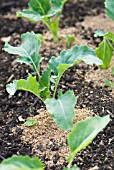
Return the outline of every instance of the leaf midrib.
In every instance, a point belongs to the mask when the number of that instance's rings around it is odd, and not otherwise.
[[[40,2],[38,0],[35,2],[37,2],[41,9],[44,15],[46,14],[45,11],[44,11],[42,6]]]
[[[36,71],[37,73],[37,68],[32,58],[26,50],[21,46],[19,47],[22,48],[22,49],[27,55],[33,64]]]
[[[58,103],[59,102],[63,113],[66,121],[67,121],[67,119],[65,115],[64,109],[62,105],[62,103],[60,99],[58,99]]]

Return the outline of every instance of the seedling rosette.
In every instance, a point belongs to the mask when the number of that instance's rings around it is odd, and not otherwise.
[[[114,44],[114,34],[110,31],[105,33],[105,32],[101,30],[97,30],[96,32],[95,30],[95,35],[93,36],[98,37],[103,37],[103,38],[102,42],[101,42],[96,50],[96,54],[98,57],[98,58],[102,60],[103,64],[102,63],[101,68],[106,69],[110,67],[110,63],[114,52],[114,46],[113,48]]]
[[[49,64],[42,74],[40,73],[39,66],[43,58],[39,55],[39,51],[41,44],[36,35],[33,32],[29,33],[29,32],[22,35],[22,42],[20,46],[18,47],[14,47],[6,43],[4,49],[7,52],[11,54],[15,54],[20,56],[18,60],[17,61],[21,63],[25,63],[31,66],[34,71],[37,75],[38,75],[39,79],[38,81],[35,76],[29,74],[27,80],[23,79],[18,80],[14,80],[13,83],[8,84],[6,88],[8,92],[10,95],[14,95],[17,90],[21,90],[30,92],[32,93],[44,102],[45,105],[50,114],[58,126],[67,131],[71,130],[73,126],[73,120],[75,115],[74,107],[75,109],[76,99],[73,91],[70,91],[70,90],[63,94],[62,89],[58,92],[58,96],[57,93],[57,88],[61,78],[65,71],[76,64],[83,61],[84,62],[91,65],[93,64],[102,65],[102,61],[97,57],[94,51],[86,46],[75,46],[72,48],[67,50],[63,50],[57,58],[53,56],[49,61]]]
[[[61,14],[63,7],[63,6],[67,0],[30,0],[28,4],[29,8],[30,9],[26,9],[21,12],[18,12],[17,15],[19,17],[24,17],[30,20],[31,21],[37,22],[39,21],[43,21],[46,25],[52,34],[53,36],[54,42],[58,42],[58,28]]]

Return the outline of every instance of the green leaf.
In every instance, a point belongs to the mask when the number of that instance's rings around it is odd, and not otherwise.
[[[58,75],[59,71],[59,69],[61,70],[59,66],[62,65],[63,68],[63,65],[71,67],[77,63],[81,61],[83,61],[88,64],[92,65],[93,64],[102,65],[102,61],[97,57],[95,53],[92,49],[87,47],[88,46],[75,46],[72,48],[67,50],[63,50],[60,54],[60,56],[58,58],[52,57],[49,62],[49,66],[52,71],[53,71],[55,75]]]
[[[48,67],[42,74],[39,80],[39,88],[43,90],[42,91],[40,95],[42,96],[40,97],[43,97],[45,101],[46,98],[50,98],[50,70]]]
[[[60,8],[61,6],[62,4],[62,7],[65,3],[66,2],[69,0],[52,0],[52,3],[55,8]]]
[[[68,162],[71,164],[74,158],[77,153],[78,152],[80,151],[90,144],[100,131],[102,131],[102,129],[106,127],[106,126],[109,122],[110,120],[109,115],[103,117],[102,118],[98,116],[93,117],[91,118],[87,118],[86,120],[78,122],[76,125],[68,135],[68,144],[70,148],[70,157],[68,158]]]
[[[104,80],[104,81],[107,86],[111,87],[111,82],[107,79]]]
[[[96,30],[98,31],[95,31],[94,37],[104,37],[110,40],[114,43],[114,34],[110,31],[109,31],[105,33],[105,32],[101,30]]]
[[[114,76],[114,67],[112,67],[111,71],[111,75]]]
[[[95,53],[92,49],[87,47],[88,46],[75,46],[72,48],[67,50],[63,50],[60,54],[61,55],[57,58],[53,56],[51,58],[49,61],[49,67],[54,74],[55,77],[56,75],[55,84],[55,88],[53,97],[55,97],[56,90],[60,79],[62,75],[66,70],[79,62],[83,61],[88,64],[92,65],[93,64],[101,65],[102,63],[102,61],[97,57]]]
[[[114,34],[110,31],[108,32],[104,35],[105,37],[106,38],[107,38],[112,41],[113,45],[114,43]]]
[[[39,89],[39,85],[36,80],[36,77],[33,77],[30,73],[29,76],[27,80],[23,79],[18,80],[14,80],[13,83],[7,84],[6,88],[7,92],[11,95],[14,95],[17,90],[21,90],[28,91],[32,93],[37,96],[37,97],[41,99],[40,96],[40,94],[43,89]]]
[[[107,40],[109,39],[104,38],[104,40],[100,43],[98,48],[96,50],[96,55],[103,61],[103,65],[100,65],[102,66],[100,67],[105,69],[109,67],[110,65],[111,60],[113,53],[113,48],[109,41]]]
[[[44,16],[42,16],[36,12],[28,9],[26,9],[21,12],[17,12],[17,16],[20,17],[24,17],[31,21],[40,21],[44,19]]]
[[[74,108],[76,103],[76,99],[74,95],[73,91],[67,91],[66,93],[59,96],[58,99],[50,98],[51,99],[46,99],[45,104],[47,109],[58,126],[62,128],[63,129],[68,131],[72,129],[73,125],[73,120],[75,115],[74,112]]]
[[[105,32],[101,30],[98,30],[94,32],[94,37],[102,37],[108,33],[109,32],[105,33]]]
[[[105,0],[106,15],[107,14],[113,21],[114,19],[114,0]]]
[[[111,88],[113,88],[114,86],[114,82],[111,82],[107,79],[104,80],[104,81],[107,86]]]
[[[7,43],[5,43],[5,45],[4,50],[9,53],[11,54],[15,54],[20,56],[20,58],[16,61],[23,63],[25,63],[29,65],[33,68],[34,72],[38,73],[38,67],[43,58],[42,59],[38,53],[41,45],[40,41],[34,33],[32,31],[31,33],[27,32],[28,33],[22,34],[21,39],[22,37],[22,43],[19,47],[15,47],[11,46]]]
[[[47,14],[51,7],[50,5],[51,5],[49,0],[30,0],[29,3],[29,7],[33,9],[32,10],[40,14],[40,15],[44,15]]]
[[[42,44],[43,42],[44,44],[45,40],[42,34],[38,33],[40,34],[36,34],[37,38],[39,39]]]
[[[65,168],[62,170],[79,170],[81,169],[76,166],[74,166],[70,168]]]
[[[65,40],[66,38],[68,48],[70,48],[72,43],[75,41],[75,37],[67,35],[66,37],[65,35]]]
[[[39,122],[36,120],[27,120],[23,125],[27,127],[30,127],[35,125]]]
[[[106,33],[100,30],[99,30],[95,32],[95,36],[97,37],[100,36],[98,37],[103,37],[103,41],[98,45],[100,46],[96,49],[96,53],[99,58],[103,61],[103,65],[100,65],[102,66],[100,67],[105,69],[109,67],[110,65],[111,60],[113,53],[114,49],[112,44],[114,44],[114,35],[111,31],[107,32]]]
[[[37,157],[31,158],[28,156],[11,156],[13,157],[3,160],[2,163],[0,165],[0,170],[43,170],[43,166],[41,162]]]

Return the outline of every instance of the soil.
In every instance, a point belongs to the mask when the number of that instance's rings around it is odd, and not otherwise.
[[[66,35],[72,35],[76,37],[75,42],[71,45],[82,45],[86,44],[94,49],[96,48],[101,40],[100,38],[94,38],[94,30],[101,29],[105,31],[111,30],[114,33],[114,22],[109,19],[105,14],[103,0],[69,0],[65,5],[61,19],[59,31],[59,44],[53,44],[52,37],[43,23],[32,23],[24,19],[20,19],[16,17],[16,12],[21,10],[23,8],[27,7],[27,0],[23,1],[23,3],[12,0],[6,0],[1,2],[0,11],[0,75],[1,79],[0,84],[0,161],[13,155],[23,155],[38,156],[42,161],[46,170],[61,170],[68,165],[65,159],[68,156],[69,152],[66,139],[67,133],[58,128],[49,115],[45,110],[43,103],[31,94],[26,92],[19,91],[13,96],[8,95],[5,89],[6,84],[15,79],[25,78],[28,76],[28,72],[32,72],[31,68],[23,64],[16,63],[16,59],[18,56],[9,55],[2,50],[5,41],[9,41],[11,45],[17,46],[21,43],[20,35],[28,31],[33,31],[36,33],[44,33],[45,41],[39,53],[45,58],[42,64],[41,71],[45,69],[48,61],[52,55],[58,56],[61,50],[68,49],[64,37]],[[111,120],[109,124],[95,139],[87,148],[80,152],[78,154],[73,163],[78,165],[83,170],[113,170],[114,140],[113,133],[114,135],[114,90],[107,87],[104,82],[104,78],[109,78],[109,80],[114,82],[114,77],[110,76],[111,67],[114,66],[114,57],[111,62],[111,66],[109,70],[102,70],[96,66],[89,66],[83,63],[80,63],[67,71],[61,81],[58,89],[62,87],[64,92],[69,89],[73,89],[77,98],[76,115],[74,122],[76,122],[90,116],[96,115],[103,116],[109,114]],[[31,128],[24,127],[23,124],[26,120],[31,118],[38,120],[38,125]]]

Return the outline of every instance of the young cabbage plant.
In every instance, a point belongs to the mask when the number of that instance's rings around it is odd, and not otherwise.
[[[65,38],[67,42],[67,47],[70,48],[72,43],[75,41],[75,37],[73,36],[67,35],[63,38]]]
[[[114,35],[111,31],[107,32],[106,33],[100,30],[96,30],[98,31],[95,31],[95,35],[93,36],[98,37],[103,37],[103,38],[102,42],[101,42],[96,50],[96,54],[100,60],[101,59],[103,61],[103,65],[101,65],[101,68],[106,69],[110,67],[110,63],[114,52],[114,46],[113,48],[114,44]]]
[[[102,117],[97,116],[89,118],[85,120],[78,122],[68,135],[68,145],[70,149],[70,155],[68,159],[67,158],[68,163],[68,167],[63,169],[64,170],[80,170],[80,168],[79,168],[75,165],[72,166],[72,163],[77,153],[83,149],[90,144],[100,131],[102,131],[102,129],[106,127],[110,120],[109,115]],[[0,170],[9,170],[7,169],[14,170],[44,170],[43,166],[41,162],[37,157],[31,158],[28,156],[12,156],[12,157],[2,161],[2,162],[0,165]]]
[[[105,5],[106,13],[113,21],[114,19],[114,0],[105,0]]]
[[[29,32],[22,35],[22,42],[20,46],[18,47],[14,47],[6,43],[4,49],[7,52],[11,54],[15,54],[20,56],[17,61],[21,63],[25,63],[31,66],[32,67],[34,72],[38,75],[39,79],[37,81],[36,77],[31,75],[30,73],[26,81],[25,79],[15,80],[11,83],[6,86],[7,91],[10,95],[14,95],[17,90],[22,90],[27,91],[32,93],[36,96],[43,101],[46,106],[47,109],[53,118],[57,125],[63,129],[68,131],[72,129],[73,125],[73,121],[75,114],[74,108],[76,103],[76,99],[73,91],[70,90],[63,94],[62,89],[58,92],[58,96],[57,93],[57,88],[61,78],[65,71],[79,62],[84,62],[91,65],[93,64],[102,65],[102,61],[97,57],[94,51],[86,46],[75,46],[72,48],[67,50],[63,50],[57,58],[53,56],[49,61],[49,63],[47,67],[43,72],[42,74],[40,73],[39,66],[43,58],[39,55],[39,51],[41,44],[41,43],[37,37],[33,32],[29,33]]]
[[[24,17],[30,20],[31,21],[36,21],[34,22],[42,21],[44,22],[50,31],[52,33],[53,37],[55,43],[58,42],[58,29],[60,18],[62,11],[64,5],[67,0],[30,0],[28,4],[29,8],[30,9],[25,9],[21,12],[18,12],[17,15],[19,17]]]

